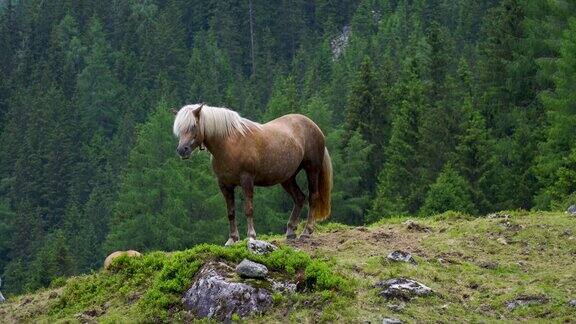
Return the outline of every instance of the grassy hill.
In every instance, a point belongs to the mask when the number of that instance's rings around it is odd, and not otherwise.
[[[177,305],[179,298],[202,263],[210,259],[219,259],[234,263],[246,257],[265,264],[274,271],[287,277],[303,277],[307,285],[297,293],[288,295],[274,294],[274,307],[266,314],[252,318],[249,322],[292,321],[363,321],[380,322],[386,316],[406,321],[483,322],[501,321],[566,322],[574,321],[576,309],[568,303],[576,297],[576,218],[563,213],[503,212],[490,217],[472,218],[455,213],[447,213],[431,218],[393,218],[370,226],[354,228],[336,224],[327,224],[321,227],[313,240],[289,245],[279,236],[265,238],[282,247],[271,255],[264,257],[249,255],[243,243],[231,248],[203,245],[185,251],[169,253],[155,252],[138,259],[120,258],[109,272],[104,271],[55,282],[54,287],[28,295],[13,297],[0,307],[0,322],[52,322],[56,320],[91,322],[189,321],[194,319]],[[416,298],[408,301],[384,300],[373,285],[379,281],[398,277],[412,278],[432,288],[433,296]],[[399,263],[388,260],[385,256],[394,249],[412,252],[417,264]],[[508,303],[518,298],[535,299],[537,303],[509,309]]]

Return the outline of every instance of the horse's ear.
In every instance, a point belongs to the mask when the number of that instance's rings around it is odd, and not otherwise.
[[[199,107],[194,110],[194,114],[196,118],[199,118],[200,116],[201,111],[204,105],[204,103],[201,103]]]
[[[177,109],[173,108],[172,107],[171,112],[175,115],[177,115],[178,111]]]

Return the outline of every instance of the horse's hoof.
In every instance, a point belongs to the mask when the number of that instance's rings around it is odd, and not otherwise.
[[[231,238],[229,238],[225,244],[224,246],[230,246],[234,245],[237,241],[236,239],[236,241]]]
[[[303,241],[307,241],[311,239],[311,235],[309,234],[302,233],[298,238],[298,240]]]

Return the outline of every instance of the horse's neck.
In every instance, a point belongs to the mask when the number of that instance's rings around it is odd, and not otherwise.
[[[228,137],[211,137],[205,136],[204,141],[204,145],[208,151],[212,154],[213,157],[217,159],[221,157],[223,152],[225,149],[225,142],[229,140]]]

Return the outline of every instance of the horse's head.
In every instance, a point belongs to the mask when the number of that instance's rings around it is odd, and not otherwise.
[[[180,111],[173,110],[176,116],[174,124],[174,133],[179,139],[179,143],[177,149],[178,153],[182,159],[186,159],[190,157],[191,153],[198,147],[203,148],[204,135],[201,127],[200,126],[201,121],[200,116],[202,108],[204,104],[200,104],[197,108],[193,105],[186,106],[179,110]]]

